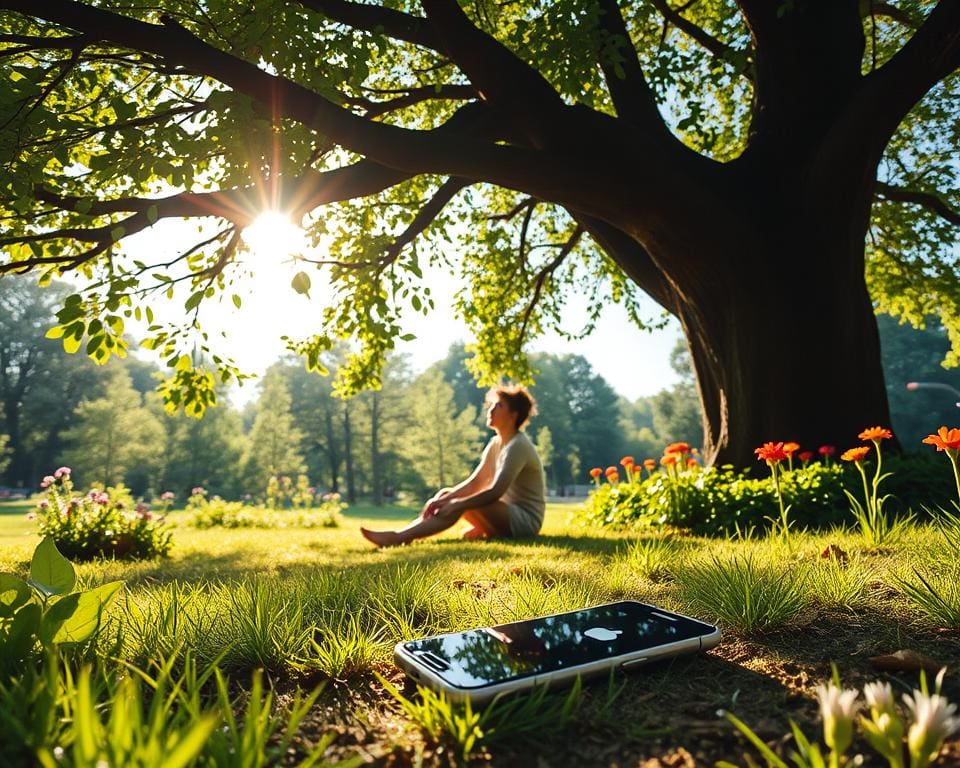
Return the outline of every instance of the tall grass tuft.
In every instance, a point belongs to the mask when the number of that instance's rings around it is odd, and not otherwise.
[[[618,560],[634,574],[649,581],[662,582],[671,578],[671,571],[678,552],[678,545],[669,539],[659,538],[638,539],[628,546],[625,552],[618,556]]]
[[[695,563],[678,574],[685,602],[698,613],[706,613],[716,618],[725,626],[738,631],[747,632],[778,627],[786,624],[798,615],[806,603],[805,578],[770,564],[758,564],[751,555],[742,558],[735,556],[724,561],[716,557]]]
[[[357,614],[350,614],[343,617],[339,622],[315,627],[304,654],[297,659],[299,668],[306,670],[318,670],[332,679],[341,681],[370,670],[375,662],[386,654],[389,644],[385,639],[385,627],[379,627],[366,629]]]
[[[576,717],[581,701],[581,683],[579,677],[566,695],[551,694],[546,687],[539,687],[529,694],[496,699],[483,710],[475,710],[469,699],[462,703],[451,702],[446,695],[421,686],[417,687],[419,701],[407,698],[387,680],[378,674],[378,678],[392,697],[397,700],[404,712],[431,742],[449,745],[464,764],[483,747],[498,742],[535,735],[539,738],[560,731]]]
[[[960,628],[960,566],[955,565],[950,572],[924,576],[914,568],[915,580],[894,576],[894,581],[906,597],[927,616],[941,627]]]
[[[869,585],[875,577],[876,569],[866,564],[861,557],[852,557],[848,561],[838,556],[831,550],[828,557],[822,559],[808,571],[810,591],[821,605],[849,610],[858,608],[868,601]]]

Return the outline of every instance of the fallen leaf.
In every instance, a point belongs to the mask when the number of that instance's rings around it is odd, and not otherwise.
[[[822,551],[820,557],[823,559],[835,558],[839,563],[846,563],[849,559],[848,554],[836,544],[830,544]]]
[[[924,670],[935,672],[945,665],[936,661],[925,655],[915,651],[903,649],[890,654],[870,657],[869,661],[874,668],[887,671],[915,671]]]

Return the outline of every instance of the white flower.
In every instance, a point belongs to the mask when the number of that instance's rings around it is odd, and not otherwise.
[[[859,691],[840,689],[831,682],[830,684],[817,686],[816,692],[824,722],[824,736],[826,744],[837,754],[843,754],[850,745],[853,737],[853,719],[859,707],[858,699]]]
[[[938,694],[929,695],[915,690],[912,696],[905,695],[903,699],[910,712],[912,723],[908,731],[908,746],[911,757],[911,765],[918,768],[928,765],[938,752],[944,740],[960,728],[960,717],[956,717],[957,705],[951,703],[944,697]]]
[[[878,714],[882,713],[893,714],[895,709],[894,695],[890,683],[873,682],[865,685],[863,689],[864,697],[868,706]]]

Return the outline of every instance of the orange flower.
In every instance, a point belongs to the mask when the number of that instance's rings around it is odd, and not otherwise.
[[[626,467],[634,465],[634,456],[624,456],[620,461],[621,466]]]
[[[871,449],[868,447],[863,446],[852,448],[844,452],[841,456],[841,460],[852,462],[859,462],[866,458]]]
[[[643,466],[649,471],[652,472],[656,468],[657,464],[656,460],[652,459],[647,459],[643,462]]]
[[[788,454],[784,451],[784,442],[768,442],[754,450],[759,460],[763,460],[769,462],[777,462],[788,459]]]
[[[603,474],[603,469],[596,467],[591,469],[589,473],[592,478],[596,480]]]
[[[789,457],[800,448],[799,444],[795,442],[787,442],[783,444],[783,450]]]
[[[688,443],[684,442],[675,442],[675,443],[668,444],[664,450],[664,455],[680,454],[690,453],[690,447]]]
[[[605,471],[605,475],[609,476],[610,475],[617,475],[619,471],[618,471],[617,467],[613,466],[608,466]]]
[[[677,459],[675,455],[666,455],[661,458],[660,462],[663,466],[668,467],[672,467],[676,465]]]
[[[893,437],[892,433],[889,429],[877,426],[875,427],[867,428],[857,436],[863,440],[878,441],[884,439],[890,439]]]
[[[956,428],[949,429],[945,426],[939,427],[938,434],[932,434],[922,440],[923,444],[928,444],[936,447],[937,451],[960,450],[960,429]]]
[[[689,458],[687,462],[687,467],[689,468],[693,468],[698,466],[698,462],[693,458]]]

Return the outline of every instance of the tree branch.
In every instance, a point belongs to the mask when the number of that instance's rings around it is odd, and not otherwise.
[[[868,16],[881,16],[890,19],[911,29],[918,29],[922,23],[911,14],[887,2],[881,2],[877,0],[861,0],[861,16],[865,18]]]
[[[881,197],[893,201],[919,205],[934,213],[955,226],[960,227],[960,211],[953,208],[940,197],[932,193],[900,187],[879,181],[876,184],[876,191]]]
[[[598,59],[618,116],[638,125],[655,126],[666,132],[666,126],[658,110],[655,95],[648,85],[617,0],[597,0],[601,11],[600,23],[622,60],[616,63],[611,61],[605,51],[598,52]]]
[[[261,70],[257,66],[210,46],[182,27],[169,23],[162,25],[151,24],[68,0],[48,0],[38,5],[32,0],[0,0],[0,7],[82,31],[120,45],[161,55],[187,68],[213,78],[265,104],[277,104],[279,113],[327,136],[345,148],[401,172],[461,176],[512,188],[525,189],[558,200],[558,189],[566,190],[578,198],[577,204],[589,205],[593,195],[583,182],[584,174],[599,162],[595,157],[581,162],[563,162],[523,148],[501,145],[451,131],[406,129],[358,116],[299,84]],[[469,23],[450,0],[428,0],[429,7],[442,6],[441,16],[459,16],[460,21],[450,25],[475,43],[477,35],[487,42],[480,46],[485,53],[496,52],[493,69],[478,63],[478,69],[514,77],[522,69],[528,73],[527,81],[539,79],[545,90],[550,88],[539,75]],[[526,97],[516,104],[538,123],[549,122],[549,117]],[[511,56],[513,65],[502,71],[500,67]],[[563,103],[553,94],[559,107]]]
[[[582,227],[578,224],[573,233],[555,258],[541,269],[537,274],[533,294],[524,312],[518,337],[518,346],[522,347],[532,313],[540,298],[546,279],[553,274],[575,247],[580,240],[584,231]]]
[[[345,97],[343,102],[349,105],[362,107],[365,111],[364,116],[368,118],[376,118],[393,111],[415,105],[430,100],[474,100],[477,96],[476,90],[470,85],[444,84],[442,85],[428,85],[401,91],[401,95],[397,98],[381,101],[357,97]]]
[[[698,43],[715,57],[731,63],[735,60],[738,52],[733,48],[717,38],[711,35],[703,29],[687,19],[676,9],[672,8],[667,0],[652,0],[652,3],[668,22],[672,24]],[[752,81],[753,77],[749,67],[744,67],[736,73]]]
[[[440,42],[427,19],[380,6],[365,4],[343,0],[297,0],[301,5],[320,14],[333,21],[369,32],[381,31],[389,37],[438,51],[440,50]]]
[[[926,93],[941,80],[960,68],[960,3],[955,0],[940,0],[917,31],[900,50],[884,66],[865,77],[860,100],[856,106],[862,124],[870,125],[879,122],[885,140],[891,135],[903,118]]]
[[[422,0],[428,19],[433,23],[446,53],[455,62],[477,89],[483,98],[516,114],[529,138],[534,139],[534,146],[543,145],[545,129],[564,105],[559,95],[542,75],[494,38],[472,24],[455,0]]]

